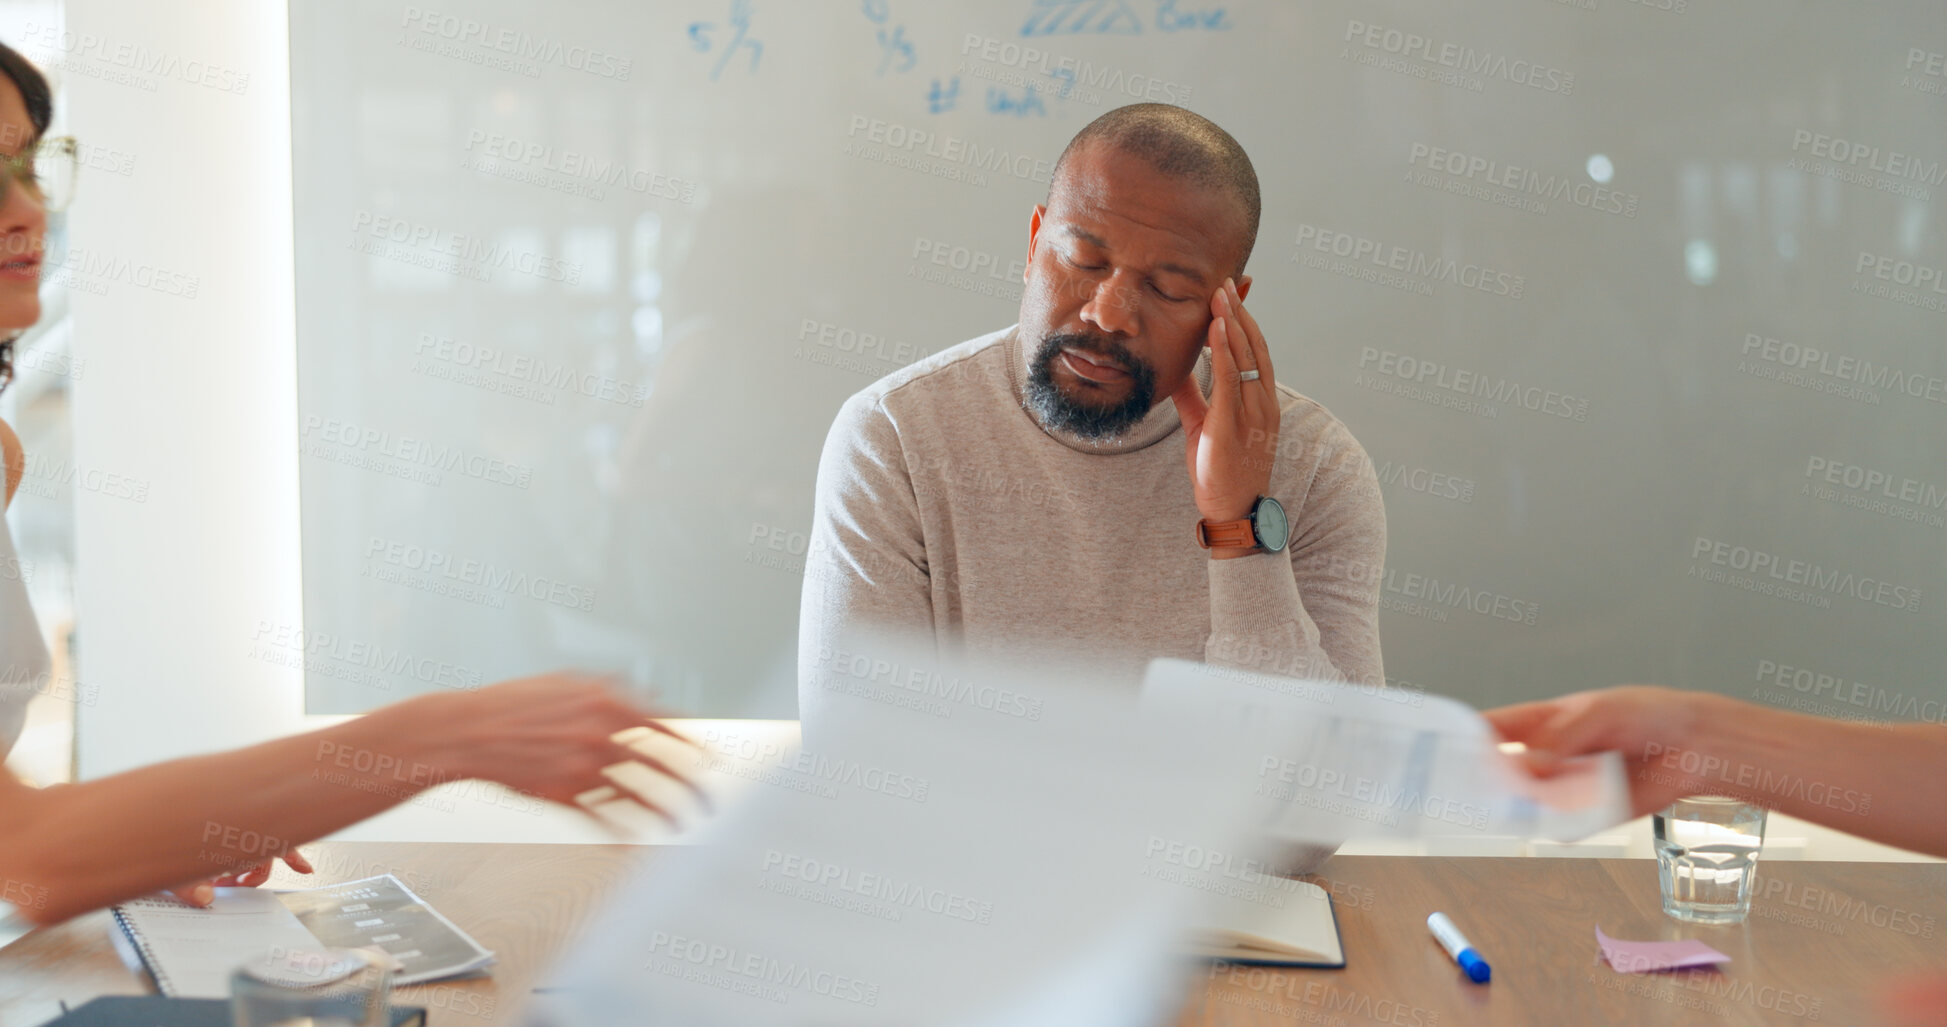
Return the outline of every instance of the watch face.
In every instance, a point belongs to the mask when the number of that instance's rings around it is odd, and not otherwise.
[[[1275,498],[1265,497],[1258,502],[1253,514],[1253,528],[1258,544],[1268,552],[1277,552],[1285,548],[1288,540],[1288,521],[1281,505]]]

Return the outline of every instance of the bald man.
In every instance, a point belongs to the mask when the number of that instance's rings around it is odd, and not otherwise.
[[[856,628],[894,628],[931,637],[946,651],[1033,656],[1134,675],[1153,657],[1185,658],[1292,676],[1384,682],[1377,625],[1378,574],[1385,552],[1385,515],[1372,463],[1344,425],[1317,403],[1276,382],[1264,331],[1243,305],[1253,284],[1244,272],[1261,217],[1257,176],[1239,143],[1214,123],[1179,107],[1146,103],[1110,111],[1080,131],[1059,157],[1047,202],[1032,209],[1019,324],[964,343],[896,372],[850,398],[837,416],[822,453],[801,614],[799,698],[809,736],[824,697],[837,690],[953,714],[958,706],[1026,717],[1025,703],[889,672],[860,674],[843,649]]]

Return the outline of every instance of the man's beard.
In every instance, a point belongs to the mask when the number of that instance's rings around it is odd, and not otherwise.
[[[1144,418],[1154,403],[1154,371],[1118,341],[1082,333],[1054,333],[1043,338],[1031,362],[1026,392],[1030,411],[1045,429],[1093,442],[1114,441]],[[1129,389],[1126,398],[1105,407],[1068,394],[1053,378],[1053,363],[1064,348],[1078,349],[1129,374]]]

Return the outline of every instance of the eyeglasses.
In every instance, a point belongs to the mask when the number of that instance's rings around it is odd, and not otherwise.
[[[18,185],[35,198],[47,213],[58,213],[68,208],[74,198],[78,165],[78,142],[72,137],[64,136],[41,141],[32,154],[0,157],[0,164],[4,164],[5,177],[0,179],[0,202],[4,202],[5,192]]]

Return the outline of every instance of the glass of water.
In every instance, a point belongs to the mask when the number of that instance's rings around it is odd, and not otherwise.
[[[283,949],[279,948],[237,969],[231,977],[233,1027],[389,1027],[392,959],[371,949]]]
[[[1664,913],[1678,920],[1710,924],[1741,923],[1749,913],[1752,886],[1766,822],[1766,809],[1730,798],[1699,796],[1679,800],[1653,816],[1654,843],[1657,855]]]

